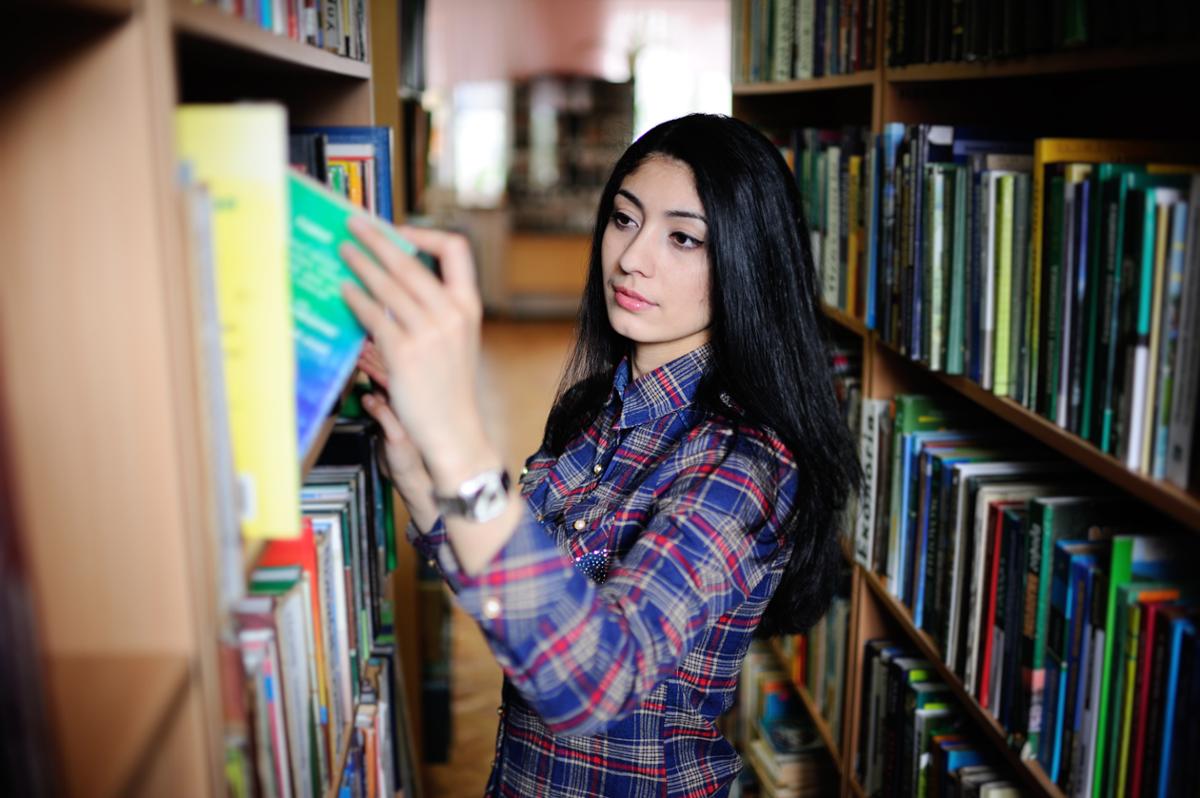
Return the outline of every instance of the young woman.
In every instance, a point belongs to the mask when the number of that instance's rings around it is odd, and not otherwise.
[[[726,794],[742,763],[715,723],[734,700],[740,665],[754,633],[804,630],[825,612],[837,563],[835,517],[858,477],[852,442],[836,408],[808,235],[793,178],[774,146],[748,125],[726,117],[694,115],[661,124],[636,141],[617,163],[600,200],[575,349],[538,452],[528,460],[516,495],[481,422],[475,383],[481,312],[468,245],[462,238],[408,227],[402,233],[441,259],[442,282],[366,227],[353,230],[375,260],[350,247],[343,254],[368,291],[347,287],[346,298],[375,341],[362,366],[389,390],[366,403],[385,435],[389,466],[412,515],[411,540],[439,566],[462,607],[478,621],[506,677],[489,796],[705,796]]]

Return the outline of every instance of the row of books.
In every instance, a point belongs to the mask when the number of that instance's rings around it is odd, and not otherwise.
[[[887,66],[1009,58],[1095,46],[1111,46],[1193,38],[1200,30],[1200,18],[1187,0],[1153,3],[1117,2],[1110,0],[1066,0],[1051,4],[1036,0],[1006,0],[997,3],[984,0],[888,0],[885,49]]]
[[[732,10],[733,40],[732,67],[734,83],[800,80],[874,69],[876,60],[878,0],[733,0]]]
[[[804,685],[817,710],[826,721],[835,740],[841,739],[849,618],[850,599],[845,589],[842,595],[835,596],[826,615],[806,633],[783,638],[780,642],[780,651],[790,669],[790,676],[795,684]]]
[[[365,334],[340,297],[341,283],[353,278],[338,254],[350,216],[370,217],[371,195],[379,212],[390,195],[390,141],[385,130],[373,128],[294,129],[290,141],[297,169],[289,169],[287,121],[282,107],[266,104],[181,106],[176,122],[188,213],[200,358],[219,520],[215,534],[230,790],[235,794],[316,796],[336,788],[356,796],[390,795],[411,782],[402,697],[392,689],[398,682],[390,576],[397,563],[390,488],[378,470],[375,438],[362,420],[338,420],[318,456],[318,434],[333,410],[356,407],[348,385]],[[374,188],[351,197],[300,173],[335,181],[337,168]],[[246,579],[244,540],[267,541]],[[301,485],[300,452],[318,460]]]
[[[284,36],[357,61],[368,61],[366,0],[192,0],[195,4],[215,6],[226,13],[237,16],[279,36]]]
[[[289,165],[329,187],[355,205],[387,221],[395,221],[391,184],[391,162],[393,146],[392,128],[383,126],[324,127],[293,128],[289,134]]]
[[[397,675],[393,614],[387,577],[396,565],[390,487],[378,471],[375,438],[364,421],[340,420],[302,489],[303,532],[296,540],[273,540],[266,545],[251,571],[248,594],[231,606],[239,659],[224,676],[233,705],[226,709],[232,760],[243,766],[230,781],[247,787],[247,794],[321,796],[337,785],[363,785],[351,795],[392,795],[410,779],[399,719],[404,707],[391,696]],[[358,743],[359,751],[348,755],[346,747]]]
[[[1073,467],[1006,440],[993,428],[949,410],[928,396],[900,395],[889,400],[864,399],[860,454],[866,476],[854,533],[855,557],[863,566],[886,577],[888,590],[905,606],[967,690],[1031,756],[1041,759],[1049,776],[1077,795],[1121,795],[1128,775],[1111,770],[1131,753],[1156,763],[1166,754],[1167,736],[1135,739],[1113,706],[1128,708],[1132,686],[1116,674],[1130,667],[1119,647],[1128,632],[1119,602],[1124,582],[1166,578],[1196,552],[1142,533],[1164,529],[1139,506],[1121,499]],[[1077,589],[1070,557],[1079,548],[1093,556],[1075,575],[1090,581]],[[1162,728],[1162,714],[1149,724]]]
[[[937,677],[936,671],[904,642],[881,639],[868,641],[864,646],[862,717],[856,775],[867,797],[924,798],[931,796],[957,796],[961,798],[1013,798],[1023,793],[972,733],[972,725],[953,698],[949,687]]]
[[[811,720],[806,714],[792,685],[791,676],[782,670],[775,654],[766,642],[761,640],[753,642],[743,662],[737,706],[737,731],[734,741],[740,749],[759,795],[765,798],[812,798],[836,795],[838,775]],[[749,789],[741,789],[743,797],[749,794]]]
[[[932,370],[966,376],[997,395],[1011,398],[1122,461],[1131,469],[1190,489],[1197,479],[1196,409],[1200,398],[1200,178],[1193,167],[1176,162],[1197,157],[1186,148],[1166,143],[1073,139],[1019,139],[996,131],[940,125],[887,125],[879,135],[865,136],[858,128],[838,131],[797,130],[785,148],[795,164],[827,304],[861,317],[884,341]]]

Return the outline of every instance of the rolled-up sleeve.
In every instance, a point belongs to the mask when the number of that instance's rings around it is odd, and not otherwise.
[[[658,475],[662,482],[654,511],[633,547],[616,562],[607,582],[599,586],[578,570],[526,508],[512,537],[481,573],[471,578],[455,567],[444,572],[463,608],[477,620],[506,675],[555,734],[597,734],[632,711],[660,682],[669,677],[714,621],[745,600],[771,570],[782,566],[778,519],[785,517],[795,493],[795,472],[764,445],[734,446],[725,435],[687,442]]]

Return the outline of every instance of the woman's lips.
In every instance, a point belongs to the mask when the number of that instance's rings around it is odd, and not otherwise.
[[[637,293],[628,289],[618,287],[614,287],[614,297],[617,304],[622,308],[629,311],[636,312],[645,310],[655,306],[657,304],[648,300]]]

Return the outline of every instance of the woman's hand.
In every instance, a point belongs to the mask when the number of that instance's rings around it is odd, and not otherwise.
[[[433,484],[419,452],[390,407],[388,400],[380,394],[374,393],[363,396],[363,407],[380,424],[385,446],[385,452],[390,479],[404,500],[412,520],[421,533],[429,532],[438,516],[437,509],[433,501]]]
[[[476,397],[476,380],[482,308],[475,284],[474,266],[468,244],[461,236],[415,228],[401,228],[401,234],[415,245],[440,259],[443,282],[391,242],[373,224],[354,220],[349,228],[373,259],[356,247],[346,244],[340,253],[368,290],[347,283],[343,290],[347,303],[374,340],[374,350],[365,352],[365,363],[380,374],[367,373],[387,387],[397,441],[407,439],[412,451],[398,444],[396,465],[407,466],[413,451],[424,464],[435,488],[442,493],[453,493],[463,481],[502,462],[485,436]]]

